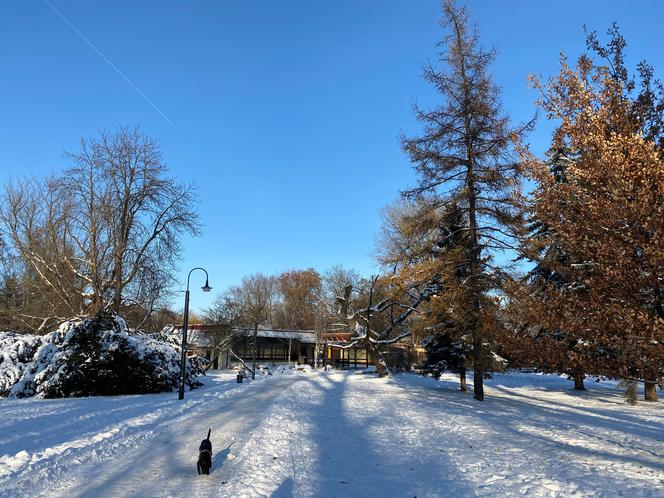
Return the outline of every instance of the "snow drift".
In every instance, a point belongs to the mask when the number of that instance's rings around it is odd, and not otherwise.
[[[164,331],[157,333],[146,333],[139,331],[130,331],[121,317],[111,313],[102,313],[97,316],[66,321],[56,330],[43,336],[5,332],[0,332],[0,396],[54,398],[99,395],[138,394],[171,391],[179,385],[180,351],[177,337]],[[196,377],[203,373],[202,359],[187,360],[185,382],[192,389],[201,386]]]

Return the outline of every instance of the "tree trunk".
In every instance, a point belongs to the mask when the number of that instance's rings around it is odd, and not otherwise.
[[[121,256],[115,256],[114,275],[115,280],[114,285],[113,310],[119,314],[121,305],[122,297],[122,260]]]
[[[574,384],[574,389],[577,390],[581,391],[585,391],[584,380],[585,376],[584,372],[576,372],[573,374]]]
[[[288,365],[290,368],[291,364],[292,344],[292,339],[289,339],[288,348]]]
[[[658,401],[657,392],[657,376],[655,371],[651,370],[647,370],[645,375],[644,384],[644,397],[645,401]]]
[[[388,376],[388,370],[384,358],[384,356],[377,346],[370,341],[371,327],[371,310],[373,298],[373,290],[377,277],[371,276],[371,283],[369,295],[369,299],[366,311],[366,319],[367,323],[366,328],[366,351],[371,353],[374,359],[374,365],[380,378]]]
[[[95,294],[95,295],[91,304],[90,314],[92,315],[96,315],[101,312],[104,308],[104,303],[102,299],[99,295]]]
[[[475,172],[476,146],[474,142],[471,121],[474,116],[472,97],[470,90],[473,86],[472,77],[466,73],[466,62],[465,43],[461,26],[455,17],[453,22],[456,39],[456,46],[461,52],[459,63],[460,75],[463,86],[463,99],[460,110],[463,116],[464,124],[463,138],[465,142],[466,166],[466,197],[468,204],[468,226],[470,242],[470,276],[469,280],[471,313],[469,328],[473,341],[474,398],[479,401],[484,401],[483,374],[484,376],[483,339],[479,324],[480,309],[480,295],[481,249],[478,231],[477,218],[477,194],[475,185],[476,177]]]
[[[375,362],[374,362],[379,378],[387,377],[389,372],[387,368],[386,362],[385,362],[383,353],[376,349],[373,353],[374,359],[375,357]]]
[[[483,380],[484,370],[482,348],[482,340],[480,337],[476,337],[473,342],[473,351],[474,363],[473,370],[474,374],[473,379],[474,393],[473,398],[479,401],[484,401],[484,393]]]
[[[466,369],[461,367],[459,375],[460,379],[460,391],[465,392],[467,391],[466,373]]]
[[[325,338],[325,340],[323,348],[323,367],[326,371],[327,370],[328,360],[328,349],[327,338]]]

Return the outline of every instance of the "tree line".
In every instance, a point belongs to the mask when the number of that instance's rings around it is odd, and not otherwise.
[[[339,266],[322,275],[312,269],[288,271],[276,276],[252,275],[219,296],[203,318],[214,323],[268,325],[286,329],[351,331],[349,346],[358,345],[371,352],[380,375],[387,375],[383,354],[392,344],[407,339],[424,345],[428,356],[421,370],[437,377],[445,370],[459,372],[461,389],[466,390],[466,369],[473,369],[473,397],[484,400],[484,376],[505,363],[569,375],[580,390],[588,373],[623,379],[632,402],[637,381],[644,382],[646,399],[657,399],[656,385],[664,375],[664,89],[652,66],[642,61],[632,71],[625,62],[626,41],[615,24],[609,30],[606,44],[595,32],[586,32],[586,51],[573,63],[561,55],[558,74],[546,79],[532,77],[539,114],[555,125],[545,158],[532,153],[526,141],[536,121],[513,123],[501,102],[501,91],[489,72],[497,52],[485,49],[465,7],[448,0],[443,3],[443,36],[437,60],[424,66],[422,75],[438,93],[438,106],[413,109],[422,131],[400,137],[403,150],[413,164],[417,182],[404,188],[400,199],[385,210],[383,230],[376,250],[382,274],[364,278]],[[7,184],[0,213],[0,327],[40,330],[70,315],[111,309],[127,315],[132,325],[158,324],[175,317],[167,308],[172,281],[171,271],[181,251],[181,235],[199,233],[192,186],[169,178],[157,142],[136,129],[124,129],[81,142],[80,151],[66,155],[73,165],[63,173],[44,179],[22,179]]]
[[[313,268],[287,271],[277,275],[266,275],[259,273],[244,277],[239,285],[233,286],[218,295],[212,304],[204,313],[202,319],[209,323],[238,325],[268,324],[273,327],[286,330],[315,330],[328,325],[330,317],[334,315],[333,310],[336,296],[343,293],[346,286],[358,286],[362,279],[356,271],[339,266],[335,266],[322,275]]]

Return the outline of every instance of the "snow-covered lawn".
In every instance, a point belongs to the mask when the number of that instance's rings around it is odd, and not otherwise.
[[[184,403],[174,394],[57,400],[0,400],[0,496],[239,496],[310,497],[577,496],[664,497],[664,402],[625,406],[617,389],[611,383],[590,384],[588,393],[570,391],[570,382],[554,375],[504,374],[488,382],[486,402],[474,402],[472,395],[458,392],[452,375],[438,382],[411,375],[396,375],[386,379],[349,372],[276,375],[238,386],[230,373],[216,373],[206,379],[205,388],[187,393]],[[211,426],[215,462],[210,476],[196,476],[195,466],[198,444]]]

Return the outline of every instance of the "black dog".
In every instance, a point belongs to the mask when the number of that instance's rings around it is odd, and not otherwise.
[[[212,465],[212,445],[210,440],[211,428],[208,432],[207,438],[201,441],[199,448],[199,456],[197,464],[198,475],[202,474],[209,475],[209,472]]]

